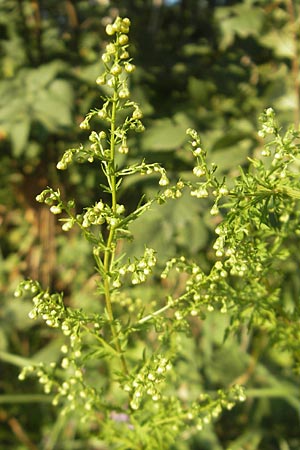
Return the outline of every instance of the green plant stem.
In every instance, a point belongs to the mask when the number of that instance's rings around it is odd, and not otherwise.
[[[115,247],[114,243],[115,237],[115,227],[111,225],[109,231],[106,247],[104,254],[104,260],[103,264],[105,277],[104,282],[104,289],[106,308],[110,323],[111,331],[116,348],[117,351],[120,356],[123,371],[128,375],[128,370],[125,358],[122,352],[120,343],[114,323],[114,316],[112,308],[111,295],[110,293],[111,289],[111,270],[113,265],[115,252]],[[113,216],[116,216],[116,207],[117,203],[116,194],[116,181],[115,158],[115,133],[116,121],[117,103],[118,99],[117,94],[117,88],[115,87],[114,95],[112,101],[111,125],[110,132],[110,159],[108,166],[107,176],[111,192],[112,202],[112,208]]]
[[[174,305],[168,304],[158,310],[142,318],[138,321],[138,324],[142,324],[150,320],[154,317],[160,314],[169,309],[169,308]]]

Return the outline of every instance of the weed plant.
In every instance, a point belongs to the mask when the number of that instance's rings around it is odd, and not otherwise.
[[[79,227],[83,237],[89,242],[95,263],[96,280],[93,311],[72,307],[64,301],[63,293],[51,293],[34,280],[22,281],[15,293],[16,297],[31,297],[33,304],[30,319],[43,319],[48,327],[59,330],[63,337],[60,360],[47,364],[34,364],[24,367],[19,376],[20,380],[34,374],[62,415],[78,419],[78,433],[83,430],[104,449],[134,450],[179,448],[178,439],[185,442],[237,403],[246,400],[245,389],[238,383],[214,391],[203,388],[197,368],[191,365],[194,383],[183,392],[184,375],[180,369],[180,362],[185,354],[185,339],[193,339],[197,327],[215,310],[230,318],[226,334],[239,333],[242,327],[258,329],[267,333],[274,346],[290,353],[295,369],[299,371],[300,353],[299,303],[296,299],[287,305],[282,299],[283,265],[293,260],[293,243],[299,239],[299,135],[293,128],[282,134],[272,109],[267,109],[261,117],[261,128],[258,134],[259,151],[237,178],[230,180],[217,176],[217,165],[208,163],[199,135],[192,129],[186,130],[189,139],[188,150],[194,158],[193,174],[172,184],[165,169],[158,163],[149,163],[143,159],[132,165],[127,164],[130,134],[144,132],[142,109],[130,98],[129,77],[135,68],[129,53],[129,18],[119,18],[107,26],[106,33],[111,38],[102,57],[104,71],[96,80],[103,93],[100,107],[90,111],[79,127],[88,131],[90,144],[67,150],[57,165],[58,170],[66,170],[71,163],[95,163],[106,181],[101,186],[102,194],[96,203],[78,212],[75,200],[65,200],[59,190],[49,187],[37,196],[37,201],[49,205],[51,213],[59,216],[63,231],[68,232],[74,227]],[[210,268],[204,270],[196,263],[181,256],[170,259],[162,270],[154,250],[146,245],[143,254],[130,259],[123,250],[125,240],[132,241],[131,224],[145,214],[151,214],[151,205],[175,201],[186,191],[197,200],[210,202],[210,214],[215,225],[214,258]],[[121,201],[121,187],[124,179],[132,176],[157,176],[157,193],[147,199],[144,195],[133,210],[128,211]],[[161,296],[150,302],[141,296],[139,286],[151,282],[161,285]],[[169,277],[181,279],[180,289],[171,289],[166,293],[165,282]]]

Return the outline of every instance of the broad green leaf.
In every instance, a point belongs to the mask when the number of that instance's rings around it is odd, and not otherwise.
[[[236,35],[245,38],[249,36],[259,37],[261,33],[261,29],[264,21],[264,13],[263,9],[248,2],[241,3],[232,7],[227,7],[222,10],[222,8],[218,9],[216,14],[219,19],[219,24],[223,36],[220,42],[220,47],[223,51],[232,44]]]
[[[28,141],[31,125],[29,116],[22,115],[24,116],[19,116],[19,121],[12,124],[11,131],[11,138],[13,150],[13,155],[18,158],[24,151]]]
[[[236,143],[236,145],[227,145],[223,147],[218,147],[219,149],[211,154],[209,154],[209,160],[217,165],[220,171],[226,171],[236,167],[245,163],[253,144],[250,139],[244,139]]]
[[[293,59],[296,54],[295,44],[291,30],[287,27],[280,29],[273,29],[268,33],[260,37],[259,42],[266,47],[272,49],[275,55],[280,58],[288,58]]]
[[[52,81],[56,79],[59,72],[64,73],[66,70],[66,65],[63,61],[57,60],[52,61],[52,62],[42,65],[37,68],[35,68],[28,70],[27,75],[25,79],[25,88],[32,92],[37,92],[43,88],[49,85]]]
[[[190,126],[190,122],[187,116],[183,113],[178,113],[171,119],[167,118],[159,119],[155,120],[152,125],[148,127],[148,128],[144,134],[142,141],[142,146],[145,151],[169,151],[181,145],[185,142],[186,138],[185,130]]]
[[[150,213],[143,215],[130,226],[131,231],[135,237],[135,241],[128,245],[128,251],[132,255],[138,254],[143,252],[144,243],[155,249],[158,253],[159,257],[165,260],[175,254],[177,246],[192,254],[197,254],[207,241],[208,235],[207,229],[201,217],[201,202],[197,201],[186,192],[181,198],[175,201],[171,200],[162,205],[153,205],[150,210]],[[139,245],[134,243],[139,241]]]
[[[64,103],[64,98],[52,96],[51,90],[44,90],[40,91],[35,103],[34,108],[34,118],[39,121],[50,131],[56,131],[65,126],[72,126],[72,118],[71,111],[69,105]]]
[[[69,108],[73,108],[72,107],[74,103],[74,93],[72,87],[70,83],[64,80],[60,79],[56,79],[50,84],[49,88],[49,92],[52,96],[58,100],[58,99],[64,104],[68,105]]]
[[[274,102],[274,108],[278,109],[278,110],[291,112],[296,110],[298,106],[298,101],[296,96],[294,92],[290,92],[289,94],[286,94],[280,97],[275,101]]]

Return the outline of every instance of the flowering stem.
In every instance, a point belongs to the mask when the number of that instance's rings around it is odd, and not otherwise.
[[[104,282],[104,291],[106,308],[110,323],[111,331],[117,352],[120,356],[122,366],[124,373],[128,374],[127,364],[121,349],[120,341],[118,337],[114,323],[114,316],[112,308],[111,295],[111,271],[113,266],[115,251],[115,226],[111,223],[104,254],[104,260],[103,265],[105,277]],[[115,130],[118,96],[117,89],[117,85],[115,84],[114,92],[112,100],[111,125],[110,126],[110,160],[106,171],[108,182],[110,187],[112,203],[112,211],[114,217],[116,214],[117,196],[116,189],[115,149]]]

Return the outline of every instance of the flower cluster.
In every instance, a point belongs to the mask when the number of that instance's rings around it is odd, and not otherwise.
[[[207,165],[206,156],[206,151],[201,146],[201,141],[197,132],[190,128],[186,132],[191,138],[190,144],[192,153],[196,160],[196,164],[193,169],[193,174],[202,180],[195,183],[190,183],[191,196],[198,198],[208,198],[210,189],[215,199],[214,203],[210,211],[211,215],[214,216],[219,214],[219,203],[221,199],[229,194],[227,187],[225,185],[225,179],[221,183],[214,175],[217,168],[213,162],[210,169]]]
[[[132,108],[132,115],[127,117],[123,125],[114,130],[114,138],[119,152],[123,154],[128,154],[128,149],[126,133],[129,129],[139,132],[143,131],[144,127],[141,121],[143,115],[139,105],[134,102],[129,100],[130,96],[130,92],[128,84],[128,75],[133,73],[135,68],[128,51],[129,41],[128,36],[130,25],[130,19],[117,17],[114,23],[106,26],[106,33],[110,36],[115,37],[114,41],[107,44],[106,49],[102,56],[102,60],[104,64],[105,71],[97,78],[96,83],[101,87],[106,85],[109,88],[113,89],[114,94],[110,97],[106,97],[101,109],[94,110],[87,115],[80,125],[81,129],[90,129],[90,121],[92,117],[96,116],[100,119],[110,123],[114,114],[113,111],[117,105],[119,109]],[[106,136],[92,132],[90,139],[92,142],[91,149],[95,152],[95,156],[103,159],[111,157],[109,150],[106,150],[100,141]]]
[[[53,406],[62,405],[61,414],[64,415],[70,412],[75,412],[80,408],[81,420],[86,420],[93,414],[93,410],[101,404],[101,399],[100,394],[92,387],[84,382],[83,370],[74,363],[70,362],[66,365],[65,358],[62,361],[61,367],[67,371],[67,377],[61,378],[61,374],[56,362],[53,362],[48,365],[41,363],[34,365],[29,365],[23,368],[19,374],[18,378],[22,381],[31,376],[35,376],[43,388],[44,394],[54,394],[52,401]],[[63,345],[62,352],[64,350]]]
[[[126,274],[131,274],[131,281],[133,285],[135,285],[143,282],[146,280],[147,276],[151,274],[154,266],[156,265],[156,258],[154,250],[146,247],[143,255],[140,259],[136,258],[134,262],[130,262],[122,266],[118,271],[119,276],[123,276]],[[118,280],[119,282],[119,277]]]
[[[264,113],[260,116],[261,127],[259,131],[258,132],[258,136],[262,138],[264,138],[268,135],[274,135],[278,134],[279,129],[278,125],[276,121],[275,114],[273,108],[267,108]]]
[[[183,181],[179,181],[175,184],[176,185],[166,189],[161,196],[161,200],[172,199],[176,199],[182,196],[182,192],[185,186],[185,184]]]
[[[281,180],[284,181],[289,176],[291,163],[295,163],[295,168],[297,171],[297,160],[299,152],[299,145],[296,143],[299,137],[299,133],[292,128],[289,128],[286,133],[282,136],[280,132],[280,129],[277,123],[274,110],[269,108],[260,116],[261,128],[258,133],[258,136],[264,138],[268,135],[269,141],[264,146],[261,153],[263,157],[270,157],[272,169],[269,174],[268,181],[273,184]],[[260,160],[252,160],[252,163],[258,168],[264,165]]]
[[[56,368],[56,363],[52,361],[47,369],[43,363],[40,363],[36,365],[30,365],[23,367],[18,377],[21,381],[26,379],[28,377],[34,375],[37,377],[39,382],[43,387],[45,394],[51,393],[56,387],[57,389],[57,384],[54,379],[54,372]]]
[[[209,395],[204,393],[200,395],[199,400],[193,403],[191,409],[187,412],[186,416],[188,420],[195,422],[197,430],[202,430],[204,426],[210,423],[218,417],[219,417],[224,409],[231,410],[237,402],[243,402],[246,400],[245,391],[243,387],[239,385],[234,385],[227,391],[218,390],[218,397],[214,399]]]
[[[171,370],[172,366],[170,360],[161,355],[156,355],[150,362],[146,363],[136,375],[131,377],[131,381],[125,384],[124,389],[125,391],[130,393],[131,399],[130,405],[133,410],[135,410],[139,408],[144,397],[146,395],[150,396],[153,401],[158,401],[161,396],[159,389],[159,387],[165,380],[167,372]]]
[[[46,323],[50,327],[56,328],[60,327],[65,315],[65,308],[62,300],[62,296],[57,293],[50,295],[48,291],[43,291],[39,283],[35,281],[30,280],[21,282],[19,286],[15,292],[15,296],[18,297],[22,296],[25,293],[29,293],[34,296],[32,300],[34,307],[28,314],[30,319],[35,319],[41,317]]]
[[[60,194],[60,190],[54,191],[53,189],[49,188],[44,190],[41,193],[36,196],[36,201],[41,202],[39,203],[44,203],[49,206],[50,206],[50,211],[54,214],[60,214],[63,210]]]
[[[95,155],[99,156],[92,147],[92,145],[90,149],[85,149],[81,143],[78,148],[73,148],[66,150],[59,162],[57,163],[56,167],[60,170],[66,170],[68,167],[74,160],[79,163],[83,163],[87,161],[89,162],[93,162],[94,160]]]

